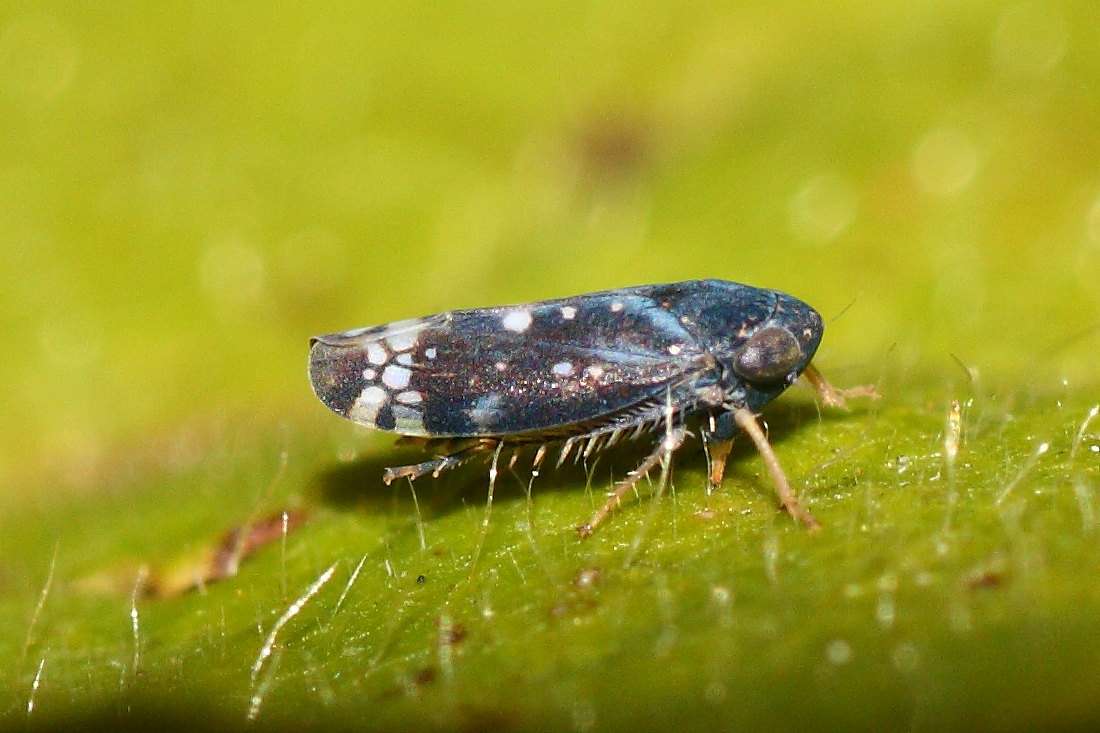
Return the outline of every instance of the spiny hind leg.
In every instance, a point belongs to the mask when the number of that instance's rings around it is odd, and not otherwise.
[[[429,473],[437,478],[442,472],[456,467],[478,454],[496,450],[501,441],[491,438],[484,438],[468,444],[446,455],[439,456],[434,459],[415,464],[386,468],[383,473],[383,481],[388,485],[398,478],[407,478],[414,480]],[[429,449],[436,447],[450,448],[450,441],[436,442],[420,439],[403,439],[399,442],[405,444],[415,443],[423,445]]]
[[[587,523],[581,525],[576,528],[582,538],[589,537],[596,528],[614,509],[620,505],[622,497],[635,486],[651,470],[665,460],[681,446],[686,438],[687,432],[683,427],[676,427],[667,431],[662,438],[656,445],[653,451],[643,462],[614,488],[604,505],[594,513]]]

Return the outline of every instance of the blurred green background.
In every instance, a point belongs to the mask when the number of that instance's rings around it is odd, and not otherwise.
[[[311,394],[305,375],[308,336],[455,308],[534,300],[641,283],[714,276],[785,290],[813,304],[830,323],[817,363],[839,385],[878,380],[885,396],[877,432],[864,416],[834,416],[782,458],[795,478],[813,474],[835,447],[891,439],[865,468],[867,477],[911,442],[935,463],[949,400],[967,400],[966,425],[982,425],[989,480],[967,496],[993,502],[1044,438],[1079,450],[1050,481],[1066,485],[1071,525],[1097,485],[1096,427],[1082,424],[1096,398],[1100,313],[1100,18],[1091,2],[555,3],[88,3],[8,1],[0,10],[0,323],[6,342],[0,353],[0,413],[1,591],[15,659],[6,711],[24,709],[41,658],[59,690],[69,671],[127,666],[129,591],[105,602],[118,607],[118,637],[87,658],[76,650],[99,632],[74,632],[87,600],[72,585],[125,562],[147,562],[214,537],[250,514],[302,504],[319,513],[308,535],[286,540],[308,558],[296,572],[272,554],[263,572],[285,574],[269,610],[227,633],[253,654],[278,612],[331,562],[353,563],[368,547],[399,547],[391,535],[338,549],[366,520],[315,486],[341,457],[378,456],[355,480],[378,493],[375,469],[392,461],[387,438],[369,438],[328,414]],[[762,508],[743,567],[759,568],[761,543],[790,528],[767,513],[767,487],[759,477],[745,489]],[[591,727],[602,702],[566,713],[568,692],[558,689],[549,726]],[[183,669],[154,661],[158,629],[147,625],[151,685],[177,686]],[[549,492],[564,521],[585,515],[590,499],[581,488]],[[575,547],[559,521],[546,565],[602,545]],[[54,706],[111,696],[93,674],[76,672],[86,685]],[[480,521],[484,480],[474,468],[462,509]],[[1088,537],[1076,535],[1083,555],[1067,554],[1065,567],[1095,570],[1100,567]],[[633,532],[622,527],[600,564],[621,561]],[[159,601],[186,619],[208,596]],[[816,413],[791,409],[776,419],[793,433]],[[175,649],[206,650],[182,621]],[[380,698],[365,686],[322,699]],[[463,695],[453,691],[436,709],[462,709]],[[703,493],[685,472],[679,497]],[[854,527],[837,501],[831,523]],[[54,598],[35,616],[36,599],[46,586]],[[917,509],[899,498],[897,522]],[[1075,596],[1083,618],[1099,606]],[[843,545],[842,557],[857,559],[862,548]],[[247,683],[249,658],[232,674]]]

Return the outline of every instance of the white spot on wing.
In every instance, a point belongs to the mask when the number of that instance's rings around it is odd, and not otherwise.
[[[357,401],[363,405],[373,405],[379,407],[385,403],[388,397],[387,392],[380,387],[373,385],[364,389],[361,393]]]
[[[414,362],[413,355],[408,352],[398,354],[395,358],[395,361],[399,364],[407,366],[411,366]]]
[[[376,384],[364,389],[349,410],[348,417],[352,420],[363,424],[372,425],[376,422],[379,411],[388,399],[388,393]]]
[[[554,364],[551,369],[554,374],[558,376],[565,377],[571,375],[574,370],[573,364],[567,361],[563,361]]]
[[[502,372],[506,371],[508,367],[508,363],[504,361],[498,361],[494,363],[494,368],[498,371]]]
[[[598,379],[602,377],[604,373],[604,369],[599,365],[592,365],[594,366],[586,367],[586,371],[589,377],[593,379]]]
[[[437,355],[437,351],[436,347],[428,347],[424,353],[427,359],[435,359]]]
[[[403,404],[420,404],[423,400],[422,394],[418,391],[412,390],[398,393],[395,397],[396,401]]]
[[[502,318],[502,326],[506,329],[517,333],[521,333],[527,330],[530,326],[533,319],[529,310],[519,310],[517,311],[511,311],[505,314]]]
[[[670,355],[679,355],[682,351],[682,346],[675,344],[668,346],[668,351]]]
[[[371,342],[366,345],[366,349],[368,360],[371,364],[380,365],[384,364],[388,359],[388,354],[385,348],[379,342]]]
[[[563,306],[561,309],[561,314],[564,320],[571,320],[575,317],[577,312],[577,308],[572,306]]]
[[[374,381],[377,377],[377,371],[372,368],[368,368],[363,371],[362,376],[367,381]]]
[[[391,364],[386,367],[382,374],[382,380],[383,384],[393,390],[400,390],[406,388],[409,383],[412,371],[404,367]]]
[[[416,333],[403,333],[387,337],[386,341],[391,348],[395,351],[405,351],[415,347],[417,340]]]
[[[623,310],[625,306],[623,302],[618,300],[614,300],[610,305],[610,310],[615,313],[619,312]]]

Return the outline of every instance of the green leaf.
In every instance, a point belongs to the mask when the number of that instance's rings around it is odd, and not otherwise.
[[[6,581],[7,713],[9,722],[34,704],[33,721],[47,726],[81,711],[154,711],[185,719],[198,708],[232,725],[256,721],[330,725],[543,728],[655,726],[854,727],[1030,727],[1053,719],[1070,725],[1095,715],[1096,586],[1087,580],[1098,570],[1096,424],[1086,425],[1089,405],[1073,394],[1029,397],[1030,406],[1010,411],[993,395],[964,398],[953,465],[944,454],[948,402],[920,404],[920,391],[907,391],[846,412],[821,412],[797,393],[766,413],[779,457],[825,528],[810,534],[778,511],[761,462],[747,443],[734,453],[726,487],[708,496],[699,446],[682,450],[664,495],[655,482],[584,542],[571,529],[600,502],[603,489],[637,459],[630,449],[605,453],[586,470],[572,465],[531,478],[525,456],[499,475],[490,514],[485,468],[467,468],[435,481],[385,488],[378,478],[390,450],[341,463],[329,430],[287,431],[282,443],[237,437],[234,448],[186,470],[137,479],[77,514],[63,502],[4,519],[3,534],[43,563]],[[306,506],[309,520],[244,560],[239,575],[195,591],[158,598],[139,593],[184,556],[206,554],[197,540],[255,516]]]

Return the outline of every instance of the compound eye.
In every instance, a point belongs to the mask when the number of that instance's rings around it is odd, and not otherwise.
[[[795,369],[803,354],[800,345],[793,335],[785,329],[777,327],[767,327],[756,332],[741,349],[735,359],[735,372],[750,382],[767,384],[783,380]]]

